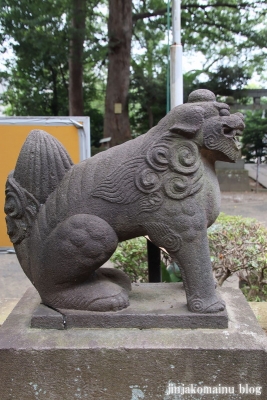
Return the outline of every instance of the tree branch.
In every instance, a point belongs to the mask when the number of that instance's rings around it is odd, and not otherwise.
[[[208,74],[210,69],[212,66],[213,65],[218,61],[219,61],[221,57],[217,57],[217,58],[207,65],[207,64],[209,60],[207,60],[205,64],[203,66],[203,72],[204,72]]]
[[[220,2],[213,4],[201,5],[197,3],[193,3],[186,5],[181,5],[182,10],[183,9],[194,8],[201,8],[201,9],[221,7],[239,9],[240,7],[244,7],[251,6],[252,4],[248,2],[246,2],[238,4],[233,4],[225,2]]]
[[[233,4],[225,2],[219,2],[215,4],[201,5],[197,3],[193,3],[185,5],[181,5],[181,9],[186,9],[195,8],[193,9],[199,8],[204,10],[207,8],[212,8],[221,7],[238,9],[242,7],[247,7],[253,5],[251,3],[245,2],[238,4]],[[151,17],[163,15],[167,12],[167,8],[163,8],[165,9],[160,9],[153,12],[147,12],[135,14],[133,14],[133,23],[141,19],[151,18]],[[171,10],[173,8],[170,8],[170,12]]]
[[[205,21],[205,25],[218,28],[220,31],[223,28],[228,29],[228,27],[224,27],[222,24],[216,23],[208,17],[210,16],[208,14],[205,10],[205,17],[206,15]],[[231,32],[236,34],[240,34],[240,31],[235,29],[231,28]]]
[[[161,9],[154,12],[147,12],[135,14],[133,16],[133,23],[141,19],[150,18],[156,16],[163,15],[167,12],[167,8],[163,8],[165,9]]]

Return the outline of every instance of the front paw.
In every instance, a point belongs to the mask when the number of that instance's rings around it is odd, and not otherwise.
[[[188,306],[189,311],[196,313],[217,313],[224,310],[225,308],[225,302],[222,300],[217,298],[217,296],[211,297],[213,298],[203,300],[203,299],[198,298],[194,297],[188,300],[187,304]]]

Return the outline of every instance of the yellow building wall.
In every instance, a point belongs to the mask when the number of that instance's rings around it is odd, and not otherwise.
[[[80,161],[78,129],[74,126],[64,126],[18,125],[0,125],[0,247],[6,247],[13,246],[8,237],[6,228],[4,208],[5,196],[5,186],[8,174],[15,168],[16,162],[21,148],[30,131],[34,129],[42,129],[58,139],[61,142],[68,152],[73,162],[77,163]]]

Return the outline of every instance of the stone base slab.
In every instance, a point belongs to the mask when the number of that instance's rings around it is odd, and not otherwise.
[[[249,304],[255,315],[260,325],[263,329],[267,331],[267,303],[265,302],[249,302]]]
[[[250,191],[250,188],[248,172],[244,170],[233,169],[233,171],[230,167],[228,170],[217,170],[216,168],[216,174],[219,182],[220,190],[223,192],[241,192]]]
[[[182,283],[143,283],[132,285],[132,290],[129,297],[130,301],[130,306],[125,309],[115,312],[95,312],[59,309],[59,313],[43,305],[39,305],[32,315],[31,326],[37,328],[53,328],[58,329],[81,328],[137,328],[141,329],[162,328],[174,328],[195,329],[199,328],[220,329],[228,328],[228,318],[226,310],[215,314],[199,314],[188,311],[185,293]]]
[[[227,305],[230,326],[226,329],[181,329],[163,328],[157,329],[117,328],[74,328],[65,330],[47,329],[34,329],[30,327],[32,315],[40,300],[34,291],[29,291],[14,309],[0,329],[0,386],[1,400],[59,400],[89,399],[100,400],[132,400],[147,399],[156,400],[205,399],[210,400],[267,399],[267,381],[266,377],[267,357],[267,338],[239,289],[225,288],[221,294]]]

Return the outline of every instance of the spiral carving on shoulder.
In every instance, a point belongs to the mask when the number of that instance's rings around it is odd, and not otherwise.
[[[173,174],[170,179],[168,179],[165,183],[164,188],[167,195],[169,197],[173,199],[182,199],[189,195],[191,191],[191,185],[189,185],[189,180],[186,176]]]
[[[170,167],[173,171],[181,173],[187,175],[194,173],[198,169],[200,162],[200,158],[199,154],[198,147],[195,143],[183,141],[174,146],[170,150]]]
[[[141,167],[136,173],[135,178],[135,183],[137,187],[141,192],[146,193],[150,193],[155,191],[159,189],[161,185],[161,180],[157,172],[156,172],[149,168],[142,169]]]
[[[148,163],[151,167],[157,171],[164,171],[168,169],[169,161],[169,150],[167,145],[164,145],[160,144],[162,145],[157,145],[152,147],[148,152],[146,159]]]

